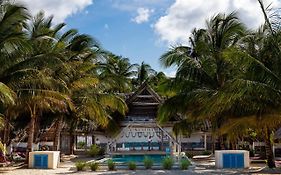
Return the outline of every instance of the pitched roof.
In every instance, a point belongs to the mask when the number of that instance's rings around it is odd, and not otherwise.
[[[126,101],[126,102],[128,105],[132,103],[137,98],[141,96],[142,96],[142,95],[145,91],[145,90],[149,93],[151,98],[152,98],[158,103],[162,103],[163,101],[163,99],[151,88],[147,82],[145,82],[138,88],[139,89],[135,91]]]

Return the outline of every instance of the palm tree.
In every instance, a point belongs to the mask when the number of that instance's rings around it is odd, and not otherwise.
[[[138,68],[137,77],[135,81],[136,85],[140,86],[143,83],[153,76],[157,75],[156,74],[156,71],[153,69],[152,69],[150,65],[143,62],[142,62],[140,66],[138,66]]]
[[[101,73],[100,75],[104,82],[109,82],[106,84],[110,85],[111,89],[108,90],[111,92],[122,93],[129,92],[131,91],[132,83],[132,78],[137,75],[137,66],[136,64],[132,64],[130,63],[128,58],[122,58],[121,56],[117,56],[111,53],[108,53],[107,56],[105,63],[101,63],[100,65]]]
[[[243,35],[245,31],[244,25],[240,22],[235,13],[231,13],[227,15],[219,14],[210,19],[207,23],[207,29],[194,30],[190,39],[191,47],[183,46],[179,46],[174,48],[162,55],[160,59],[164,65],[164,66],[169,67],[174,65],[178,67],[177,70],[176,76],[172,83],[172,88],[177,94],[165,101],[165,103],[160,107],[158,115],[160,122],[164,122],[170,119],[170,117],[180,114],[183,119],[196,116],[199,119],[211,121],[214,129],[220,127],[224,119],[224,115],[217,115],[213,116],[209,115],[201,115],[198,111],[204,104],[205,99],[209,99],[214,94],[221,88],[223,88],[226,81],[231,78],[230,70],[227,63],[224,60],[223,52],[236,44]],[[222,144],[220,148],[224,148]]]
[[[25,39],[24,34],[21,30],[29,16],[25,7],[18,5],[13,5],[8,3],[4,1],[1,1],[0,4],[0,53],[1,66],[0,75],[4,69],[9,63],[8,63],[6,58],[13,55],[13,53],[21,49],[23,49],[25,43]],[[15,96],[13,91],[0,80],[0,99],[2,103],[13,103],[14,101]]]
[[[3,125],[4,129],[3,136],[3,141],[7,144],[9,139],[8,138],[10,128],[9,117],[5,113],[6,108],[14,103],[16,96],[12,89],[6,85],[6,81],[3,78],[3,73],[6,68],[11,65],[15,56],[21,54],[28,49],[28,45],[26,44],[25,35],[22,29],[24,27],[29,16],[25,7],[15,4],[11,4],[2,0],[0,3],[0,68],[1,66],[0,73],[0,84],[1,88],[0,89],[1,107],[4,111],[1,114],[3,118],[1,121]]]
[[[210,112],[215,115],[224,113],[236,118],[238,120],[244,116],[250,116],[256,120],[256,121],[248,125],[256,125],[252,128],[258,128],[263,131],[266,148],[267,163],[270,168],[276,167],[275,166],[274,158],[272,148],[272,144],[269,137],[276,127],[280,127],[280,88],[281,82],[279,77],[280,73],[279,64],[280,53],[279,48],[269,49],[275,46],[274,40],[279,38],[280,34],[273,37],[267,34],[272,33],[265,30],[263,34],[261,34],[260,29],[255,36],[254,33],[249,40],[247,37],[243,44],[243,50],[238,52],[236,49],[233,53],[233,49],[232,49],[225,53],[226,57],[226,60],[236,68],[235,77],[227,82],[224,88],[220,89],[217,94],[210,98],[212,104],[205,108],[213,111],[205,110],[207,114]],[[258,47],[252,47],[257,39],[258,38],[259,42]],[[244,121],[247,122],[247,121],[244,117]]]

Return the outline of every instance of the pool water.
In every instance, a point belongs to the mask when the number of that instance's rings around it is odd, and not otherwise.
[[[139,162],[143,162],[145,157],[148,157],[153,160],[154,163],[161,163],[162,161],[166,156],[164,155],[114,155],[112,158],[113,161],[119,163],[126,163],[131,161],[141,163]]]

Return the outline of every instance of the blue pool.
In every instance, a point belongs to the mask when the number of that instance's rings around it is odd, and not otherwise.
[[[152,159],[154,163],[161,163],[163,159],[166,156],[164,155],[160,155],[154,154],[156,155],[114,155],[112,158],[113,161],[119,163],[126,163],[131,161],[138,162],[143,162],[144,158],[147,157],[151,158]]]

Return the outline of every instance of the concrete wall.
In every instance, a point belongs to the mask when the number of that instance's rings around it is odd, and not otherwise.
[[[30,168],[34,168],[34,155],[43,154],[47,154],[48,156],[48,168],[50,169],[54,169],[58,167],[60,160],[60,151],[36,151],[32,152],[29,152],[29,160],[28,167]]]
[[[135,128],[136,127],[132,128],[124,128],[117,139],[116,140],[117,143],[132,142],[147,142],[149,138],[149,136],[151,136],[152,142],[160,142],[161,140],[161,136],[158,134],[157,133],[154,128],[147,128],[139,127]]]
[[[223,154],[231,153],[234,154],[243,153],[244,155],[244,168],[249,168],[250,164],[249,155],[249,151],[241,150],[217,150],[219,151],[215,151],[215,164],[217,168],[223,168]]]

